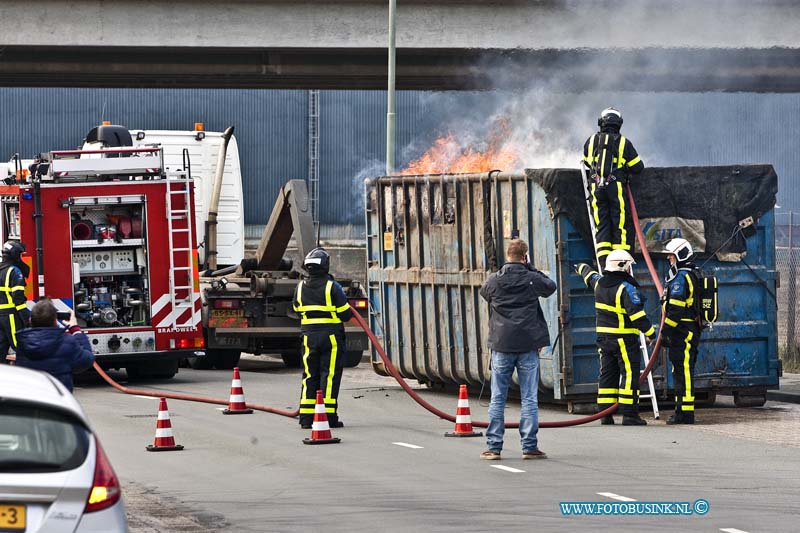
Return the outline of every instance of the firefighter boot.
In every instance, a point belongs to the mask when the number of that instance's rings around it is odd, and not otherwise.
[[[667,425],[681,424],[694,424],[694,413],[690,412],[677,412],[666,421]]]
[[[622,425],[625,426],[648,425],[646,424],[648,423],[637,414],[635,415],[624,415],[622,421]]]
[[[601,418],[601,425],[614,425],[615,423],[613,416],[614,415],[607,415]]]

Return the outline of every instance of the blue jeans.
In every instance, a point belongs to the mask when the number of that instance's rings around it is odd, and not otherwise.
[[[504,426],[504,413],[508,390],[514,369],[517,369],[521,398],[521,411],[519,429],[523,452],[538,450],[538,396],[539,362],[538,351],[512,353],[492,351],[491,360],[492,369],[491,376],[491,399],[489,409],[489,424],[487,430],[487,448],[493,451],[500,452],[503,446]]]

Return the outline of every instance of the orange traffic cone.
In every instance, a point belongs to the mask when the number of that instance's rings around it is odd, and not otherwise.
[[[184,446],[176,444],[172,433],[171,424],[167,407],[166,398],[161,397],[160,400],[155,437],[154,444],[146,447],[147,451],[172,451],[183,450]]]
[[[315,409],[311,438],[303,439],[303,443],[311,445],[322,444],[339,443],[341,439],[332,437],[325,409],[322,391],[317,389]]]
[[[246,406],[240,375],[239,368],[235,367],[233,370],[232,384],[231,385],[229,400],[229,407],[221,412],[226,415],[233,414],[249,414],[253,413],[253,410],[246,407]]]
[[[454,432],[445,433],[445,437],[475,437],[482,436],[482,432],[475,432],[472,425],[469,405],[468,401],[467,386],[463,384],[460,387],[458,404],[457,407],[455,428]]]

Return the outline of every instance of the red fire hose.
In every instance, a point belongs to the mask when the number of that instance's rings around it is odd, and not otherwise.
[[[115,381],[95,362],[93,366],[99,375],[110,385],[123,393],[130,394],[155,397],[158,398],[162,397],[171,399],[225,405],[229,404],[228,400],[179,393],[159,391],[155,391],[125,387]],[[252,409],[276,414],[292,418],[299,416],[299,410],[292,411],[254,404],[246,403],[246,407]]]
[[[353,318],[366,333],[388,371],[405,391],[421,406],[438,417],[455,423],[456,417],[435,407],[425,400],[408,385],[392,363],[378,339],[363,318],[357,313],[353,313]],[[123,393],[224,405],[228,405],[228,400],[177,393],[130,388],[118,384],[103,371],[98,364],[94,362],[94,368],[107,383]],[[627,191],[636,233],[649,271],[659,294],[661,294],[663,290],[645,244],[645,239],[638,220],[638,215],[629,186]],[[593,415],[569,420],[539,422],[539,427],[546,428],[568,427],[588,423],[614,413],[619,405],[615,404]],[[643,384],[655,363],[661,347],[662,340],[661,333],[664,323],[664,316],[662,316],[657,340],[650,360],[640,376],[639,385]],[[246,403],[248,408],[293,418],[298,416],[299,410],[290,411],[256,404]],[[488,427],[488,422],[472,421],[474,427]],[[505,423],[505,428],[516,428],[520,425],[515,422]]]

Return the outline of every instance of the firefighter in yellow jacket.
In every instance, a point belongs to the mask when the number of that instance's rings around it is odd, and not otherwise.
[[[304,260],[303,267],[308,273],[308,277],[297,285],[293,305],[293,310],[300,315],[303,353],[303,375],[301,391],[299,423],[303,429],[312,428],[317,390],[322,390],[328,420],[330,427],[344,427],[338,416],[338,396],[344,364],[344,355],[346,351],[344,325],[352,316],[352,311],[342,287],[329,274],[330,256],[324,249],[318,247],[308,253]]]
[[[14,241],[7,241],[2,248],[2,262],[0,262],[0,290],[2,294],[0,298],[0,363],[5,363],[9,348],[17,349],[17,333],[28,325],[30,313],[27,307],[27,299],[25,295],[25,281],[31,269],[20,259],[25,250],[24,244]]]
[[[630,140],[619,133],[623,120],[620,112],[613,108],[604,109],[598,119],[600,131],[589,137],[585,143],[583,153],[583,162],[591,176],[589,187],[592,211],[596,230],[595,236],[598,256],[601,260],[613,250],[621,249],[630,252],[632,243],[633,232],[628,230],[630,223],[630,216],[625,194],[625,186],[631,174],[638,174],[643,170],[644,165]]]
[[[676,394],[675,401],[675,414],[667,420],[667,424],[693,424],[695,420],[694,413],[694,395],[693,378],[702,329],[700,316],[696,304],[698,281],[695,274],[694,253],[690,243],[683,238],[674,238],[666,244],[664,252],[668,254],[670,269],[666,279],[665,293],[663,299],[665,319],[663,335],[673,371],[673,382]]]
[[[598,387],[598,408],[604,409],[618,402],[623,425],[646,425],[646,421],[639,416],[639,381],[642,356],[639,341],[639,332],[643,333],[651,344],[655,336],[655,330],[645,313],[643,300],[639,292],[639,284],[631,274],[634,261],[631,255],[623,250],[615,250],[606,257],[605,274],[601,275],[586,264],[577,265],[576,269],[586,285],[594,290],[595,296],[597,343],[600,356],[600,373]],[[614,419],[610,414],[602,419],[602,425],[614,424]]]

